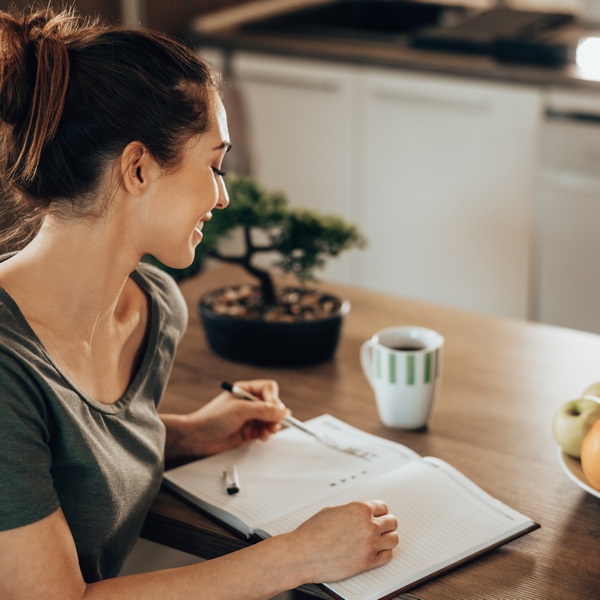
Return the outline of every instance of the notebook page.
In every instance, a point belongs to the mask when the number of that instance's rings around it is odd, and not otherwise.
[[[256,442],[170,470],[165,473],[165,483],[201,500],[235,515],[253,529],[261,524],[289,512],[294,512],[341,489],[363,487],[368,479],[419,457],[415,452],[404,446],[358,430],[329,415],[323,415],[306,422],[312,429],[333,438],[340,443],[369,451],[373,458],[368,460],[325,446],[314,438],[294,428],[282,430],[264,442]],[[223,483],[223,469],[230,464],[236,465],[240,480],[240,493],[228,496]]]
[[[327,586],[348,600],[366,600],[379,598],[457,562],[533,524],[531,520],[490,496],[448,464],[438,460],[430,458],[414,462],[394,472],[384,474],[369,483],[368,492],[357,495],[356,490],[346,491],[328,500],[339,504],[355,499],[377,498],[385,501],[390,511],[398,517],[398,532],[401,541],[394,551],[394,558],[387,565]],[[270,536],[292,530],[316,511],[313,506],[268,524],[266,528]]]

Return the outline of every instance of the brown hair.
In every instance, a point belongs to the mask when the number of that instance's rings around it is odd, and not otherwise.
[[[50,205],[65,205],[73,209],[88,210],[91,196],[98,186],[105,169],[132,140],[144,143],[158,163],[167,168],[177,167],[183,142],[208,128],[213,117],[213,100],[219,86],[218,78],[206,62],[184,45],[162,33],[103,25],[95,20],[84,19],[71,10],[57,12],[46,9],[26,13],[0,12],[0,210],[4,212],[18,206],[27,221],[33,220],[35,229]]]

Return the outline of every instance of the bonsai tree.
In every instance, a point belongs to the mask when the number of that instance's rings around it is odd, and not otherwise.
[[[301,284],[316,280],[315,271],[324,267],[328,258],[337,256],[346,249],[365,247],[366,241],[355,226],[348,224],[338,215],[323,215],[313,210],[290,208],[286,197],[282,193],[265,191],[252,177],[228,177],[227,184],[231,202],[227,209],[216,214],[207,229],[217,240],[241,228],[244,248],[239,254],[223,254],[218,243],[205,246],[204,251],[207,255],[222,261],[238,264],[258,280],[260,284],[262,303],[266,308],[278,302],[272,269],[257,266],[256,258],[267,253],[275,253],[272,266],[295,276]]]
[[[229,360],[264,365],[303,365],[321,362],[332,357],[338,343],[342,323],[350,304],[341,298],[309,288],[305,283],[315,279],[315,271],[325,265],[327,259],[353,247],[365,247],[365,240],[355,227],[347,224],[339,216],[324,216],[315,211],[291,208],[284,194],[267,192],[253,178],[229,176],[227,182],[231,203],[225,211],[216,211],[210,223],[204,229],[207,235],[197,249],[194,270],[208,257],[239,265],[258,281],[259,286],[245,283],[209,291],[199,301],[198,307],[209,345],[215,353]],[[295,276],[301,285],[276,290],[274,278],[276,270]],[[234,231],[241,234],[241,249],[226,250],[223,243]]]

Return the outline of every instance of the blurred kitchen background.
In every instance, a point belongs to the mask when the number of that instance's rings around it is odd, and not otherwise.
[[[339,214],[358,225],[370,242],[368,249],[351,253],[333,262],[323,277],[393,294],[472,311],[600,332],[600,0],[450,1],[423,3],[407,0],[168,0],[75,0],[74,4],[83,14],[98,14],[109,21],[147,26],[184,37],[226,74],[225,97],[235,149],[223,167],[256,176],[265,186],[286,192],[292,203]],[[142,540],[125,568],[128,573],[198,560]],[[521,30],[515,28],[521,11],[545,14]],[[488,37],[499,26],[501,43]],[[0,7],[29,5],[11,0]],[[467,16],[480,19],[463,26]],[[494,18],[480,18],[488,10]]]
[[[348,253],[333,262],[322,277],[467,310],[600,332],[600,0],[428,0],[168,0],[77,0],[74,4],[83,14],[98,14],[111,21],[152,27],[185,38],[226,74],[224,93],[234,148],[224,168],[256,176],[266,187],[285,191],[293,204],[341,214],[358,225],[370,242],[367,249]],[[1,7],[28,2],[0,2]]]

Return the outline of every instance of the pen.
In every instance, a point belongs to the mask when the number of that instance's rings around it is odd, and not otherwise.
[[[224,381],[221,385],[222,388],[232,393],[239,398],[255,402],[262,402],[262,400],[238,386]],[[294,427],[314,437],[320,437],[308,428],[300,421],[290,415],[285,417],[283,421],[286,425]]]
[[[226,490],[229,495],[234,495],[240,491],[239,479],[237,469],[235,465],[228,465],[223,472],[223,476]]]
[[[339,451],[354,455],[369,461],[372,456],[371,452],[352,447],[343,446],[329,436],[322,435],[312,430],[297,419],[290,415],[283,419],[283,423],[296,428],[311,436],[320,442]],[[230,392],[240,399],[256,402],[262,402],[262,400],[238,386],[225,381],[223,381],[220,387]]]

